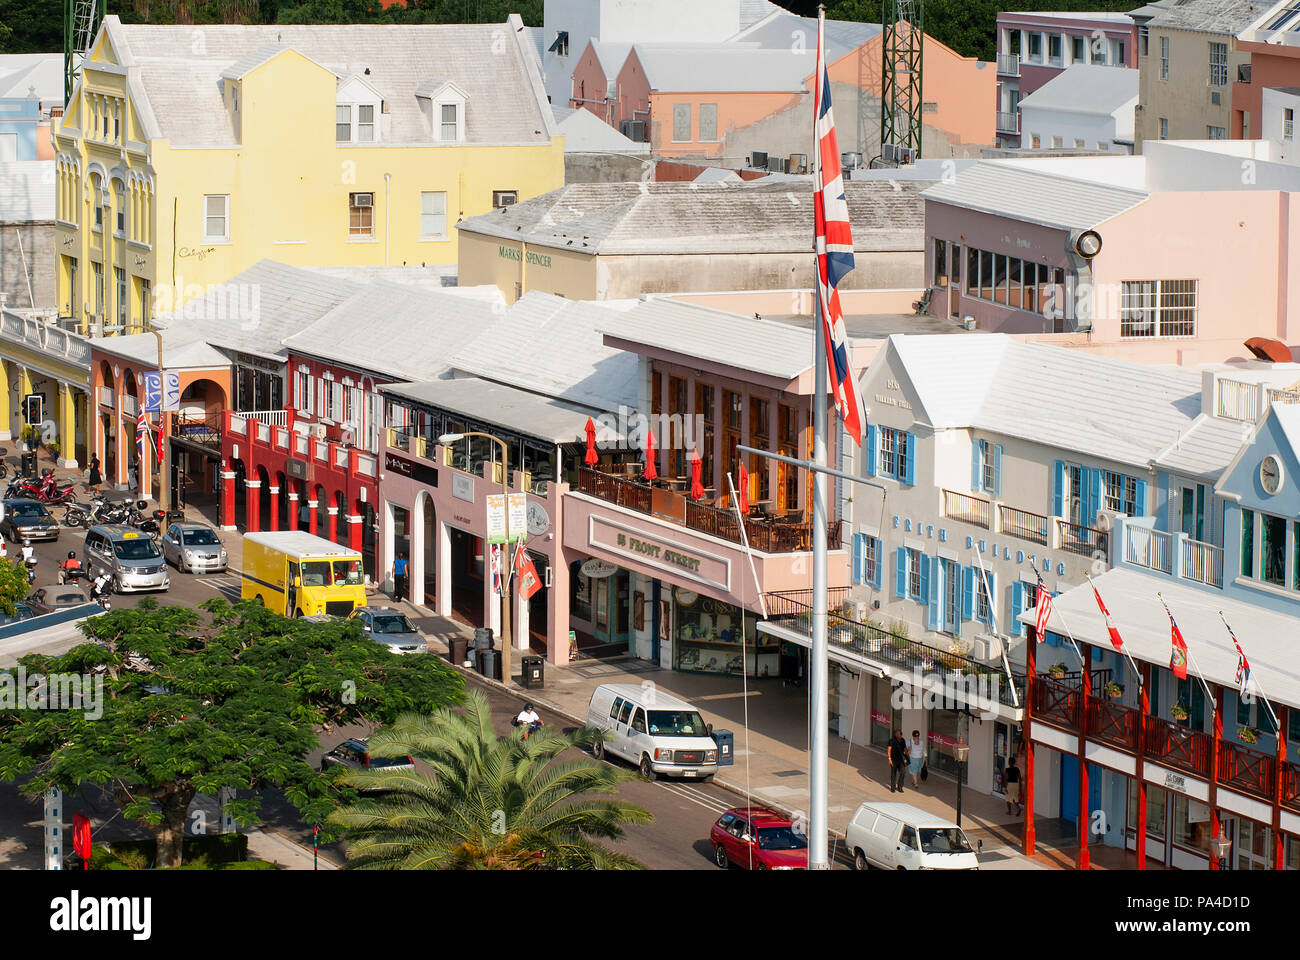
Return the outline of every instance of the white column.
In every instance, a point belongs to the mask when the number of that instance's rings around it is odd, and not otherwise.
[[[425,561],[424,557],[425,549],[424,539],[425,531],[424,515],[426,498],[417,493],[410,514],[411,518],[410,549],[408,559],[408,581],[409,599],[412,604],[419,606],[424,604]]]
[[[396,585],[390,582],[390,576],[395,554],[395,522],[393,504],[387,500],[383,500],[383,508],[380,512],[382,528],[381,533],[381,545],[380,554],[376,561],[376,577],[381,590],[388,589],[390,593]],[[408,583],[410,578],[408,565]]]
[[[437,564],[436,583],[437,595],[436,614],[446,617],[451,615],[452,606],[451,599],[452,592],[451,569],[452,559],[451,536],[447,523],[438,523],[439,539],[437,554]]]

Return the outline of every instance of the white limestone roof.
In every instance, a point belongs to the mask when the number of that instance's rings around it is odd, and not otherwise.
[[[571,443],[585,438],[585,424],[595,411],[522,389],[473,377],[453,379],[441,379],[383,385],[381,393],[411,400],[456,413],[471,419],[494,424],[521,434],[557,444]]]
[[[998,22],[1007,19],[1018,19],[1022,17],[1033,17],[1059,19],[1109,21],[1118,23],[1131,24],[1132,20],[1128,13],[1104,11],[1003,11],[998,14]]]
[[[674,300],[647,297],[626,312],[610,318],[601,328],[606,337],[704,359],[787,381],[797,378],[813,365],[813,343],[811,331],[791,325]]]
[[[1057,111],[1098,116],[1108,116],[1138,97],[1139,70],[1128,68],[1095,64],[1072,64],[1020,102],[1021,109]]]
[[[1158,467],[1180,475],[1216,480],[1235,457],[1242,445],[1248,441],[1253,428],[1251,424],[1202,414],[1171,444],[1154,458]]]
[[[229,358],[204,341],[200,333],[192,327],[162,330],[164,362],[169,369],[208,369],[229,367]],[[154,367],[158,357],[158,339],[152,332],[130,335],[93,338],[89,341],[95,350]]]
[[[55,196],[55,162],[51,160],[41,161],[13,161],[0,164],[0,224],[53,221],[56,213]]]
[[[35,86],[35,95],[43,103],[63,104],[64,100],[63,84],[64,80],[62,55],[54,53],[0,55],[0,100],[29,98],[31,88]]]
[[[631,140],[588,110],[558,107],[554,111],[559,132],[565,137],[565,153],[583,153],[587,152],[606,153],[649,154],[650,144]]]
[[[590,43],[601,67],[608,80],[612,81],[621,70],[625,63],[633,45],[627,42],[605,41],[593,38]]]
[[[1144,202],[1150,194],[1144,191],[1053,174],[1042,169],[1012,162],[982,161],[960,172],[950,181],[942,181],[926,189],[922,195],[924,199],[993,215],[1065,230],[1090,229]]]
[[[353,264],[349,265],[313,266],[304,269],[328,276],[360,283],[368,283],[378,280],[440,290],[456,288],[446,285],[454,281],[457,272],[455,265],[421,264],[386,265],[382,264]]]
[[[601,329],[637,301],[576,301],[532,290],[507,309],[500,318],[446,361],[456,370],[602,410],[616,411],[621,404],[633,409],[638,405],[637,374],[639,358],[635,354],[605,345]]]
[[[739,24],[742,29],[746,28],[767,16],[773,13],[785,13],[784,9],[769,0],[740,0],[740,15]]]
[[[545,143],[553,126],[541,89],[539,72],[520,42],[499,43],[503,28],[512,35],[511,24],[232,25],[206,24],[202,27],[203,53],[194,54],[194,26],[121,24],[116,16],[107,16],[103,23],[111,38],[127,48],[119,52],[131,76],[137,77],[163,138],[178,146],[234,146],[234,132],[219,82],[224,73],[246,70],[273,55],[273,47],[292,48],[341,77],[370,72],[365,81],[382,94],[392,122],[386,143],[429,144],[434,142],[414,91],[430,77],[451,79],[467,96],[465,138],[467,143]]]
[[[730,38],[731,42],[751,42],[760,44],[763,49],[790,51],[797,40],[802,40],[804,48],[816,51],[817,19],[813,17],[802,17],[778,8]],[[880,24],[826,19],[825,23],[826,33],[827,62],[832,63],[880,35],[883,29]]]
[[[1237,600],[1219,591],[1204,589],[1128,567],[1116,567],[1093,579],[1119,631],[1125,648],[1135,659],[1167,667],[1170,661],[1171,637],[1169,617],[1156,594],[1160,592],[1173,614],[1190,651],[1206,681],[1235,690],[1238,655],[1218,613],[1222,610],[1241,644],[1252,671],[1252,691],[1258,696],[1261,690],[1274,705],[1300,706],[1300,663],[1294,655],[1296,617]],[[1048,625],[1055,632],[1064,632],[1061,623],[1068,623],[1070,632],[1080,642],[1112,650],[1107,629],[1090,586],[1084,582],[1053,598],[1054,613]],[[1019,620],[1030,625],[1035,623],[1036,609],[1023,612]]]
[[[726,182],[738,182],[742,179],[734,170],[718,167],[706,167],[698,176],[694,178],[694,182],[699,183]]]
[[[984,334],[955,340],[945,336],[892,335],[889,346],[916,390],[921,407],[915,414],[937,429],[974,428],[1143,468],[1187,430],[1201,411],[1201,375],[1178,368],[1137,364],[1048,345],[1022,342],[1001,334]],[[871,392],[862,391],[870,414]]]
[[[721,44],[657,43],[636,43],[634,48],[644,70],[652,92],[803,92],[807,90],[805,80],[815,72],[816,43],[814,38],[811,46],[805,50],[764,49],[755,44],[732,42]]]
[[[1212,33],[1234,34],[1245,29],[1260,16],[1276,5],[1276,0],[1158,0],[1131,12],[1135,16],[1152,15],[1149,25]]]
[[[797,182],[768,182],[766,178],[746,183],[670,183],[641,182],[572,184],[535,198],[461,221],[459,230],[539,245],[601,255],[809,252],[813,229],[811,178]],[[855,251],[916,251],[924,248],[924,222],[921,192],[928,183],[870,181],[845,184]]]
[[[367,285],[336,305],[315,322],[286,337],[283,342],[287,349],[404,380],[420,380],[443,375],[448,369],[448,358],[461,346],[467,334],[474,335],[496,322],[501,314],[491,304],[479,300],[396,284],[376,282]]]

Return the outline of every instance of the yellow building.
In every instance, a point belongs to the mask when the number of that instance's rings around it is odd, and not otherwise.
[[[166,313],[265,258],[297,266],[457,264],[457,221],[546,192],[563,184],[563,143],[545,95],[536,55],[518,17],[496,25],[200,26],[123,25],[116,16],[106,16],[62,121],[56,121],[58,312],[84,322],[90,332],[138,332],[151,315]]]

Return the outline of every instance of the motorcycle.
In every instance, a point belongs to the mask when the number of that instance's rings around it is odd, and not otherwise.
[[[38,483],[32,479],[21,475],[16,475],[10,480],[6,490],[6,498],[12,499],[16,498],[40,500],[40,488]]]
[[[47,470],[43,476],[38,486],[38,499],[46,504],[55,505],[69,501],[73,496],[74,484],[70,482],[62,486],[59,485],[52,471]]]
[[[0,448],[0,480],[8,476],[9,470],[8,464],[2,459],[7,456],[9,451],[5,448]]]
[[[34,555],[25,559],[24,563],[26,568],[26,573],[29,585],[34,585],[36,576],[36,568],[38,561]]]
[[[111,579],[107,573],[103,573],[91,583],[89,591],[91,600],[100,605],[103,610],[107,611],[112,608],[109,598],[111,592],[110,585]]]
[[[75,501],[65,502],[65,507],[61,522],[67,527],[89,527],[89,508],[82,504]]]

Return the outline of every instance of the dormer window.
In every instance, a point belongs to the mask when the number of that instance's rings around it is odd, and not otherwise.
[[[441,119],[439,135],[439,139],[445,141],[454,141],[460,139],[459,132],[459,104],[451,103],[440,104],[440,111]]]
[[[336,108],[336,142],[343,143],[351,142],[351,124],[352,106],[340,104]]]
[[[376,143],[382,139],[381,118],[383,111],[383,97],[362,76],[354,75],[340,84],[336,104],[336,143],[343,144],[351,143],[362,144]]]
[[[362,104],[357,107],[358,114],[357,123],[357,134],[356,138],[358,142],[375,142],[375,128],[374,119],[375,109],[373,104]]]
[[[466,135],[466,96],[458,86],[449,80],[431,80],[417,86],[416,97],[428,125],[430,137],[436,142],[449,143],[464,142]]]

